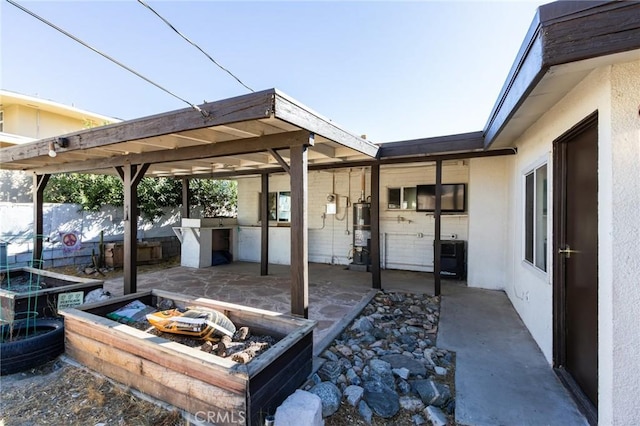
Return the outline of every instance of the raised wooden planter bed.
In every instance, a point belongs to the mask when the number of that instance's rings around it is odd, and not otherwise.
[[[277,313],[209,299],[199,298],[157,290],[151,290],[62,311],[65,318],[65,337],[67,354],[88,367],[116,381],[189,412],[199,421],[205,420],[217,424],[239,424],[262,425],[266,416],[274,413],[276,408],[305,381],[311,372],[315,321],[292,317]],[[271,335],[280,341],[247,364],[240,364],[137,329],[106,318],[106,314],[114,311],[135,299],[151,306],[155,306],[164,299],[171,299],[177,307],[195,306],[215,309],[225,314],[237,327],[248,326],[253,333]]]
[[[82,303],[87,293],[93,290],[103,287],[103,281],[99,280],[75,277],[29,267],[22,267],[8,270],[4,273],[8,276],[3,277],[3,288],[6,283],[29,281],[32,291],[28,291],[28,285],[18,285],[8,289],[0,288],[0,322],[5,323],[11,322],[15,319],[22,319],[28,311],[35,312],[39,318],[56,316],[59,303],[61,308],[69,305]],[[41,286],[44,288],[35,289]]]

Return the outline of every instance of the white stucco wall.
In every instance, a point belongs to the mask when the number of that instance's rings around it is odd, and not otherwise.
[[[553,336],[552,325],[552,255],[546,275],[523,262],[523,196],[522,175],[545,159],[549,160],[549,211],[552,211],[552,142],[594,111],[598,111],[599,164],[598,168],[599,260],[599,333],[599,424],[636,424],[640,418],[640,407],[637,403],[637,396],[640,391],[640,291],[640,222],[637,215],[640,202],[640,119],[639,115],[640,83],[640,61],[598,68],[592,72],[518,139],[515,144],[519,151],[508,173],[511,184],[508,190],[507,232],[509,236],[506,248],[506,293],[549,362],[552,363]],[[473,214],[477,194],[473,194],[470,213],[471,265],[477,264],[475,240],[478,216]],[[474,159],[470,173],[473,183],[481,170]],[[553,237],[549,222],[549,242]],[[478,274],[470,270],[471,278]]]
[[[640,202],[640,60],[630,63],[615,65],[610,69],[610,111],[602,120],[599,165],[599,394],[599,423],[615,425],[637,424],[640,420],[640,404],[636,401],[640,391],[640,220],[638,213]]]
[[[548,361],[552,364],[553,336],[552,321],[553,297],[552,278],[553,258],[549,252],[547,256],[549,261],[546,273],[532,266],[524,261],[524,214],[523,175],[545,162],[548,164],[548,211],[553,212],[552,193],[553,185],[552,142],[596,110],[600,111],[600,116],[605,115],[609,108],[608,84],[609,68],[603,68],[592,72],[523,134],[515,143],[518,153],[514,160],[510,173],[511,186],[509,192],[509,230],[510,240],[505,253],[507,260],[506,293]],[[552,217],[548,214],[548,250],[551,250],[552,232]],[[601,144],[605,139],[601,119],[600,134]]]
[[[381,172],[381,205],[380,209],[381,259],[383,268],[422,271],[433,271],[433,254],[434,222],[433,215],[409,210],[387,209],[387,189],[393,187],[408,187],[435,182],[435,166],[422,164],[399,167],[382,167]],[[309,260],[313,262],[345,265],[351,262],[349,258],[353,240],[353,229],[352,204],[360,199],[362,169],[342,169],[326,171],[313,171],[309,173],[309,203],[308,207],[309,229]],[[260,178],[245,178],[238,181],[238,222],[241,226],[237,257],[242,260],[260,261],[260,234],[258,218]],[[289,229],[271,222],[269,255],[271,263],[290,264]],[[443,216],[441,238],[468,240],[468,214]],[[443,183],[468,183],[468,163],[461,161],[445,163],[443,167]],[[289,176],[283,174],[270,177],[269,192],[289,191]],[[326,197],[330,193],[338,195],[337,214],[322,216],[325,211]],[[370,172],[365,170],[365,198],[370,196]]]
[[[470,287],[476,287],[488,289],[502,290],[506,289],[507,263],[506,252],[509,236],[508,231],[509,211],[508,206],[509,198],[509,183],[511,166],[515,159],[514,156],[477,158],[470,160],[469,223],[468,260],[468,271],[467,282]]]

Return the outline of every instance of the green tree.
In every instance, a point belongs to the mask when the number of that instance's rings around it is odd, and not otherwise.
[[[83,210],[92,211],[98,211],[104,205],[122,206],[124,198],[123,184],[117,176],[105,175],[93,175],[73,173],[53,175],[49,181],[45,190],[44,196],[45,202],[62,203],[72,203],[81,205]],[[192,194],[191,202],[192,206],[202,206],[204,216],[235,216],[237,211],[237,182],[224,180],[190,179],[190,190]],[[152,220],[162,215],[162,209],[168,207],[178,207],[181,203],[181,181],[171,178],[159,177],[161,178],[143,178],[138,187],[138,204],[142,216],[147,219]]]

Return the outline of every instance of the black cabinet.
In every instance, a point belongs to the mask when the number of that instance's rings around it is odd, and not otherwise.
[[[466,241],[460,240],[441,240],[441,254],[440,258],[441,262],[441,271],[440,276],[445,278],[449,277],[459,279],[466,279]]]

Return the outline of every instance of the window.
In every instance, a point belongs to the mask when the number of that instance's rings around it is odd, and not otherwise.
[[[269,192],[268,201],[268,216],[270,221],[290,222],[291,218],[291,195],[290,191],[281,191],[279,192]]]
[[[416,210],[416,187],[402,187],[400,188],[388,188],[388,204],[387,208],[389,209]]]
[[[0,132],[4,132],[4,121],[3,112],[4,111],[0,110]]]
[[[525,240],[524,257],[526,261],[543,271],[547,272],[547,165],[544,164],[525,175]]]

